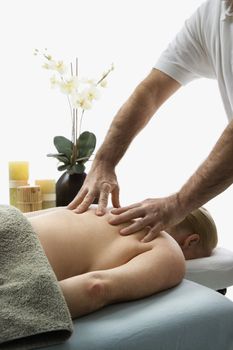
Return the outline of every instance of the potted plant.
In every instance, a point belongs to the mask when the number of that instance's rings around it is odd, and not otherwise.
[[[83,79],[79,78],[78,69],[78,60],[76,57],[75,65],[70,64],[70,68],[62,61],[55,60],[47,51],[41,52],[36,48],[34,55],[41,55],[45,61],[42,67],[53,72],[50,81],[52,86],[57,88],[66,95],[70,110],[72,123],[71,128],[71,141],[63,136],[55,136],[53,140],[57,153],[48,154],[47,156],[56,158],[59,162],[57,167],[58,171],[63,171],[63,173],[56,183],[56,206],[67,206],[81,188],[86,176],[85,169],[85,163],[89,160],[95,149],[96,143],[96,136],[91,132],[87,131],[81,132],[81,127],[83,116],[85,111],[92,108],[94,101],[98,99],[100,95],[100,89],[106,87],[107,81],[106,79],[110,72],[114,69],[113,64],[98,80],[92,79]]]

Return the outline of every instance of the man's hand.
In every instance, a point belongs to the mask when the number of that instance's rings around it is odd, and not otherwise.
[[[144,228],[148,228],[148,232],[146,236],[141,240],[144,242],[148,242],[156,238],[160,231],[172,226],[178,223],[183,220],[188,213],[184,213],[179,203],[178,195],[174,195],[165,198],[153,199],[147,199],[141,202],[125,207],[114,209],[110,212],[116,216],[110,218],[109,223],[113,225],[117,225],[131,221],[133,221],[133,223],[127,227],[120,230],[120,234],[124,235],[128,235],[136,232]]]
[[[68,205],[68,209],[73,209],[75,213],[80,213],[85,212],[94,201],[96,199],[98,199],[98,206],[96,212],[97,215],[103,215],[105,214],[109,196],[111,194],[112,203],[113,207],[117,208],[120,207],[119,196],[119,187],[116,176],[115,171],[109,167],[106,167],[98,165],[100,166],[95,166],[91,169],[86,178],[82,187],[77,195],[72,202]]]

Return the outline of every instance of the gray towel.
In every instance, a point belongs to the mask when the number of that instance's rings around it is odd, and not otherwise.
[[[7,206],[0,206],[0,348],[5,350],[10,349],[33,349],[62,342],[69,338],[73,329],[72,321],[64,298],[54,273],[49,263],[41,245],[29,222],[19,210],[13,207]]]

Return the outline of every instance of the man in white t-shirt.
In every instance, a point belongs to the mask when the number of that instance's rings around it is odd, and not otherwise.
[[[132,95],[120,109],[114,119],[103,143],[96,155],[89,173],[81,190],[68,207],[78,213],[85,212],[95,198],[99,198],[99,204],[95,214],[104,215],[110,192],[112,197],[112,203],[115,208],[112,213],[117,214],[108,221],[114,225],[119,224],[132,220],[132,224],[120,231],[122,235],[131,234],[145,227],[150,227],[149,231],[143,241],[149,241],[156,237],[160,231],[179,222],[191,212],[222,192],[232,184],[233,180],[233,29],[233,0],[206,0],[186,22],[184,26],[162,55],[150,73],[136,88]],[[115,168],[133,139],[166,100],[183,85],[198,77],[216,78],[229,122],[210,154],[178,192],[167,197],[147,199],[141,202],[120,209],[119,196],[119,187],[115,173]]]

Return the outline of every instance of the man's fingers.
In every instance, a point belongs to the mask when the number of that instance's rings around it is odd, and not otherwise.
[[[71,209],[75,209],[83,200],[87,194],[88,193],[88,189],[86,188],[82,189],[84,190],[81,189],[77,195],[75,197],[69,204],[67,207],[67,208],[73,210]]]
[[[143,213],[141,208],[133,208],[135,209],[130,209],[118,215],[111,216],[110,220],[109,218],[109,223],[115,225],[116,225],[127,222],[132,220],[143,216]],[[119,210],[121,209],[120,207]]]
[[[103,216],[106,212],[106,206],[101,205],[99,204],[95,212],[97,216]]]
[[[112,203],[113,207],[118,208],[120,207],[120,203],[119,196],[120,190],[118,186],[115,188],[114,189],[111,194]]]
[[[144,237],[141,241],[141,242],[146,243],[151,241],[156,238],[159,234],[161,230],[160,230],[158,225],[150,229],[149,233],[145,236]]]
[[[82,213],[86,211],[93,202],[95,198],[95,194],[93,193],[88,193],[84,199],[82,201],[80,205],[75,209],[74,210],[75,213]]]
[[[128,235],[136,232],[146,227],[147,225],[147,220],[143,218],[141,218],[139,219],[134,221],[134,223],[133,223],[127,227],[120,230],[120,234],[123,235]]]
[[[106,206],[107,208],[109,194],[111,190],[111,186],[107,183],[103,185],[101,191],[99,198],[98,205],[98,209],[97,207],[96,214],[99,215],[104,215],[106,211]]]
[[[138,208],[140,205],[140,203],[136,203],[128,206],[116,208],[112,209],[111,212],[112,214],[117,215],[121,214],[125,212],[126,212],[131,209]]]

